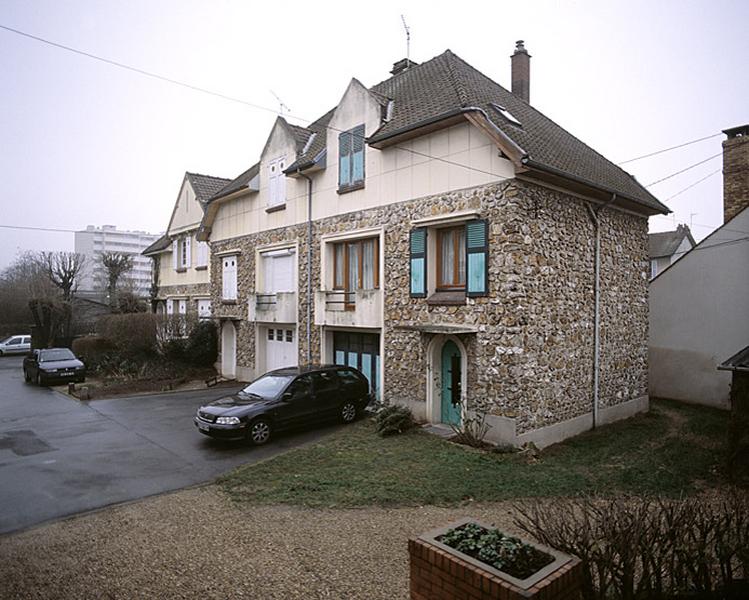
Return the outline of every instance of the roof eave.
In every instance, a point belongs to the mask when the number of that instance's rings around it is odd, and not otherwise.
[[[524,161],[525,166],[531,168],[525,175],[531,177],[535,174],[541,174],[546,173],[552,176],[563,180],[567,180],[596,191],[602,192],[608,195],[617,194],[617,204],[632,204],[636,206],[624,206],[624,208],[651,216],[659,214],[668,214],[672,211],[655,199],[661,207],[660,209],[650,205],[646,204],[643,200],[632,197],[631,195],[612,188],[595,183],[580,177],[555,168],[536,161],[528,157]]]

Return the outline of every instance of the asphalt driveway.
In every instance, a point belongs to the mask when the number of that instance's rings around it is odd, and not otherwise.
[[[220,444],[199,434],[192,423],[192,416],[199,405],[232,391],[225,388],[112,399],[80,403],[54,391],[24,383],[20,357],[0,357],[0,523],[0,534],[18,530],[46,521],[117,503],[136,499],[209,481],[240,464],[261,460],[316,439],[336,427],[293,434],[282,437],[261,448],[252,448],[242,444]]]

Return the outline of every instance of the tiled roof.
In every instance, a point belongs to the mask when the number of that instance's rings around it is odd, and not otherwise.
[[[208,204],[219,198],[226,196],[247,186],[252,179],[258,174],[260,162],[258,162],[234,179],[230,181],[210,197],[205,203]]]
[[[749,345],[722,363],[718,367],[719,370],[744,371],[749,371]]]
[[[144,249],[141,253],[143,255],[148,255],[157,253],[170,247],[171,243],[171,239],[166,233],[159,238],[151,244]]]
[[[570,178],[603,190],[614,192],[654,211],[667,213],[669,209],[636,181],[634,177],[582,142],[527,103],[487,77],[447,49],[443,54],[419,65],[414,65],[369,89],[386,115],[388,104],[392,101],[391,117],[366,141],[376,143],[418,127],[423,124],[474,110],[482,111],[492,124],[524,152],[524,161],[528,167]],[[297,140],[298,154],[295,161],[286,169],[286,173],[311,167],[314,161],[326,148],[326,130],[334,112],[334,108],[306,128],[291,126]],[[240,188],[235,182],[241,181],[249,171],[241,175],[211,199],[222,197]],[[302,152],[312,133],[316,133],[306,151]],[[512,117],[521,124],[512,123]]]
[[[614,191],[659,211],[668,212],[667,208],[630,175],[582,142],[527,103],[487,77],[449,50],[429,61],[413,67],[374,86],[374,91],[393,99],[392,118],[379,129],[368,141],[383,140],[397,132],[405,131],[422,122],[472,107],[483,110],[492,123],[524,151],[532,166],[547,167],[600,187]],[[521,125],[515,125],[492,105],[504,107]]]
[[[681,244],[684,238],[688,238],[693,248],[696,244],[687,225],[679,225],[675,231],[671,231],[649,234],[648,238],[649,242],[649,255],[650,259],[672,256]]]
[[[187,172],[186,175],[192,186],[197,198],[200,202],[204,202],[214,195],[231,181],[230,179],[217,177],[195,173],[191,173]]]

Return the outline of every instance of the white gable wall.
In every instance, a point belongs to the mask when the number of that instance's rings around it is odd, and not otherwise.
[[[310,174],[313,180],[313,220],[443,192],[481,185],[502,179],[514,177],[514,168],[511,162],[500,157],[496,146],[487,136],[467,122],[380,150],[365,146],[365,189],[338,194],[338,137],[341,131],[347,131],[361,124],[365,124],[365,134],[370,137],[380,125],[380,106],[359,82],[352,80],[327,129],[327,169]],[[286,178],[287,201],[285,209],[267,214],[268,186],[264,159],[275,158],[285,147],[280,136],[277,145],[273,135],[261,158],[260,191],[221,205],[212,226],[211,241],[218,241],[265,230],[301,223],[307,220],[307,181],[301,178]]]
[[[740,240],[749,237],[749,209],[745,209],[650,283],[650,395],[728,408],[731,374],[716,370],[719,364],[749,344],[749,240]]]

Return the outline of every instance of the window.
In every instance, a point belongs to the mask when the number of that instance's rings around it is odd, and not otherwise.
[[[178,310],[180,315],[186,315],[187,309],[187,301],[184,299],[180,299],[178,305]]]
[[[207,267],[209,258],[209,247],[207,242],[199,241],[197,245],[197,258],[196,267]]]
[[[166,302],[166,315],[170,315],[174,314],[174,301],[171,299],[167,299]]]
[[[269,177],[269,190],[268,207],[274,207],[284,205],[286,201],[285,187],[286,183],[286,177],[283,172],[285,168],[285,158],[279,158],[270,161],[268,177]]]
[[[295,249],[284,249],[260,253],[261,263],[263,270],[262,274],[263,284],[263,292],[267,294],[273,294],[281,292],[291,292],[296,291],[295,264]]]
[[[211,301],[208,299],[199,299],[197,301],[198,315],[199,319],[205,319],[210,318],[211,314]]]
[[[291,394],[291,399],[299,399],[311,397],[311,388],[312,380],[310,375],[304,375],[299,377],[290,384],[287,392]]]
[[[350,189],[358,189],[363,186],[365,173],[365,155],[364,140],[365,132],[364,125],[359,125],[351,130],[344,132],[339,135],[339,191],[346,191]]]
[[[237,300],[237,255],[232,255],[223,257],[222,262],[222,298],[225,300]]]
[[[347,241],[334,244],[334,289],[352,292],[361,289],[374,289],[379,287],[379,238],[367,238],[369,239]]]
[[[293,330],[286,330],[286,342],[291,343],[293,342]]]
[[[314,384],[315,393],[327,392],[336,390],[338,386],[337,379],[335,373],[331,371],[324,371],[311,374]]]
[[[410,233],[410,296],[416,298],[426,298],[428,287],[433,291],[465,291],[466,296],[473,297],[488,295],[488,225],[486,220],[476,219],[456,227],[429,230],[425,227],[413,229]],[[434,252],[435,267],[433,272],[428,271],[428,254]],[[436,243],[431,247],[427,244],[429,235],[436,236]]]
[[[460,226],[447,229],[437,230],[437,289],[465,289],[465,226]]]

